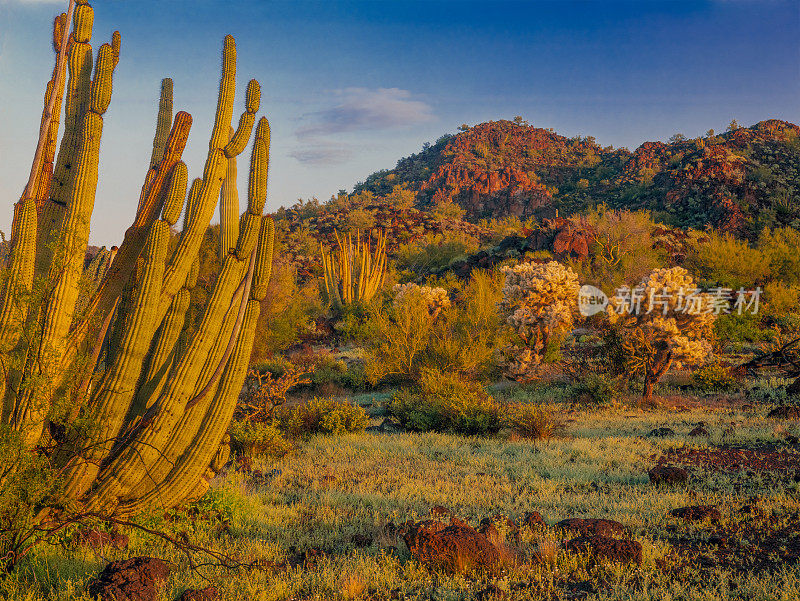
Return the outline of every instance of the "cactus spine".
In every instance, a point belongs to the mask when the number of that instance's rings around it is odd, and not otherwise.
[[[83,0],[74,8],[69,56],[69,81],[63,96],[65,125],[52,181],[45,182],[46,167],[35,171],[33,189],[15,207],[11,249],[6,260],[7,277],[0,292],[0,359],[16,369],[3,390],[2,422],[20,431],[31,450],[50,434],[46,422],[64,414],[53,412],[58,400],[66,399],[71,408],[61,425],[70,432],[69,444],[47,439],[65,478],[68,492],[81,506],[128,515],[151,505],[171,505],[203,491],[225,435],[246,371],[256,322],[269,279],[274,243],[274,223],[262,216],[267,190],[269,126],[263,117],[252,134],[260,102],[260,85],[251,80],[237,131],[231,130],[236,72],[236,48],[232,36],[225,39],[218,105],[203,176],[194,181],[187,195],[187,167],[181,160],[193,119],[182,110],[172,117],[172,81],[163,80],[151,162],[144,179],[136,217],[115,253],[102,253],[84,271],[83,263],[95,197],[104,114],[111,102],[113,73],[120,56],[120,34],[99,48],[95,62],[89,44],[94,16],[91,6]],[[238,216],[238,199],[220,202],[226,233],[219,250],[224,262],[197,331],[187,329],[186,317],[191,289],[197,280],[199,247],[225,183],[229,192],[236,189],[236,158],[253,138],[247,211]],[[39,307],[22,303],[36,278],[49,293]],[[78,302],[80,280],[101,280],[85,301]],[[184,223],[174,250],[170,250],[171,230],[178,222],[186,199]],[[51,123],[41,124],[42,146],[55,148]],[[67,39],[67,18],[60,17],[54,27],[54,39]],[[23,323],[34,324],[40,335],[26,339],[17,333]],[[48,86],[48,99],[59,97],[56,77]],[[37,199],[44,186],[46,199],[37,220]],[[87,430],[78,426],[88,419],[97,426]]]
[[[341,236],[336,232],[337,250],[328,253],[323,247],[321,254],[323,266],[323,292],[327,302],[337,309],[355,303],[368,303],[380,288],[383,282],[386,266],[385,235],[381,230],[373,243],[371,234],[364,239],[357,235],[354,240],[351,234]]]

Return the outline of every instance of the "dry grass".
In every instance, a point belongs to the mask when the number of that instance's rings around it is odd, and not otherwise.
[[[724,474],[699,472],[688,488],[655,489],[646,476],[654,457],[672,447],[730,443],[778,442],[788,428],[765,419],[763,407],[749,412],[728,405],[678,412],[663,408],[647,411],[624,409],[593,412],[571,410],[567,400],[547,405],[565,427],[556,437],[538,442],[435,434],[392,434],[366,433],[312,438],[293,454],[257,467],[279,471],[265,484],[252,484],[240,473],[219,480],[200,505],[203,510],[218,509],[231,520],[230,533],[220,533],[211,523],[182,516],[174,523],[153,515],[148,523],[173,531],[186,530],[193,540],[246,558],[280,562],[310,548],[322,549],[326,555],[313,566],[288,569],[245,570],[234,574],[213,570],[207,573],[226,599],[282,600],[297,599],[475,599],[489,583],[508,593],[505,599],[566,598],[566,581],[590,583],[593,599],[800,599],[800,567],[788,565],[771,573],[747,574],[689,565],[678,580],[664,571],[662,563],[671,561],[671,548],[665,533],[676,524],[669,511],[690,504],[720,505],[725,523],[743,519],[733,510],[755,494],[760,498],[760,510],[777,515],[800,511],[797,484],[778,485],[756,478],[744,480]],[[604,517],[622,522],[643,546],[643,566],[634,569],[617,566],[590,567],[584,559],[563,552],[558,534],[523,531],[520,546],[529,557],[537,554],[546,560],[540,565],[522,564],[493,579],[477,580],[433,573],[411,560],[401,540],[386,531],[385,524],[426,517],[434,505],[443,505],[475,525],[482,518],[499,512],[516,519],[535,509],[551,524],[567,517]],[[205,585],[175,551],[148,537],[132,532],[130,549],[101,557],[86,549],[46,547],[0,585],[0,596],[22,601],[82,599],[84,585],[109,560],[124,556],[157,555],[177,564],[161,599],[174,599],[185,587]],[[688,432],[701,420],[711,432],[711,441],[688,437]],[[646,436],[657,427],[671,427],[676,434],[666,439]],[[362,548],[352,543],[355,534],[373,538],[373,544]],[[695,534],[702,525],[677,526]]]

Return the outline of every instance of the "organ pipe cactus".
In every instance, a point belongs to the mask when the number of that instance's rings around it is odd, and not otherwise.
[[[327,301],[337,310],[354,303],[368,303],[382,286],[386,269],[386,241],[384,232],[379,231],[373,242],[371,234],[364,239],[357,235],[355,239],[350,233],[341,236],[336,232],[337,250],[328,253],[323,247],[321,252],[323,268],[323,293]]]
[[[89,3],[70,2],[71,28],[66,14],[55,19],[54,46],[61,55],[48,88],[38,151],[24,195],[15,205],[11,239],[0,290],[0,358],[8,373],[2,385],[2,427],[17,431],[30,452],[46,452],[63,475],[66,494],[82,508],[127,516],[152,506],[175,506],[202,493],[226,452],[219,451],[245,377],[255,326],[270,276],[274,238],[273,220],[264,216],[270,127],[263,117],[253,131],[260,102],[260,86],[254,79],[247,87],[245,107],[236,130],[232,129],[237,52],[233,37],[225,38],[219,98],[203,176],[188,186],[186,166],[181,160],[193,119],[184,111],[172,114],[172,81],[163,80],[152,154],[134,220],[118,248],[101,254],[83,270],[95,197],[104,115],[111,101],[113,72],[120,58],[121,39],[118,33],[93,56],[90,40],[94,13]],[[197,280],[199,248],[225,181],[235,190],[235,160],[253,137],[246,212],[238,216],[238,203],[227,202],[221,216],[225,240],[219,251],[223,264],[198,328],[189,328],[186,318],[191,290]],[[55,158],[57,116],[64,102],[64,132]],[[183,227],[173,244],[170,240],[183,211]],[[69,74],[62,97],[59,91],[65,63]]]

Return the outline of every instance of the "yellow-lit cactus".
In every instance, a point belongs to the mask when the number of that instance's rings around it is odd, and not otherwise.
[[[55,148],[52,115],[42,121],[40,136],[43,159],[35,160],[28,192],[15,206],[11,245],[5,265],[8,274],[0,290],[0,359],[13,369],[0,389],[3,397],[2,422],[19,432],[31,450],[49,436],[48,421],[64,414],[51,411],[57,398],[68,398],[68,417],[83,419],[61,423],[71,434],[68,449],[57,440],[46,440],[66,481],[68,492],[80,506],[128,515],[151,505],[172,505],[202,491],[228,427],[245,375],[256,322],[269,279],[274,243],[274,223],[261,217],[266,197],[269,131],[265,118],[257,126],[251,160],[247,210],[239,217],[238,202],[227,206],[223,265],[198,328],[189,330],[186,318],[190,294],[198,275],[198,253],[225,180],[235,190],[235,161],[251,137],[260,101],[259,83],[250,81],[238,130],[231,133],[237,51],[232,36],[225,39],[218,106],[203,178],[195,179],[187,195],[187,167],[181,160],[193,119],[181,110],[172,119],[172,81],[163,80],[151,165],[147,169],[135,219],[117,250],[100,253],[84,273],[84,261],[97,184],[103,117],[111,99],[113,71],[119,59],[121,43],[118,31],[99,49],[93,78],[90,40],[93,21],[92,7],[82,0],[75,6],[69,55],[69,80],[64,94],[65,126],[52,181],[46,180],[47,147]],[[41,306],[29,307],[25,302],[36,278],[47,292]],[[54,24],[54,48],[64,50],[66,16],[59,17]],[[186,211],[175,249],[170,251],[171,230],[179,221],[185,198]],[[38,330],[37,336],[23,337],[18,330],[25,320]],[[49,85],[45,100],[60,98],[56,77]],[[81,280],[92,279],[88,297],[79,302]],[[97,429],[77,428],[89,417]],[[38,219],[37,199],[45,199]]]
[[[380,230],[373,242],[371,234],[364,238],[348,234],[341,236],[336,232],[337,249],[330,253],[322,249],[323,277],[323,292],[327,302],[337,309],[355,303],[368,303],[381,287],[385,275],[386,261],[385,234]]]

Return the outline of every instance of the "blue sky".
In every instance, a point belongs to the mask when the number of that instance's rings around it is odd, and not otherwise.
[[[800,123],[800,2],[730,0],[709,2],[651,1],[458,2],[454,0],[417,2],[279,2],[226,0],[96,0],[94,47],[119,28],[124,39],[112,103],[105,120],[100,179],[92,230],[92,243],[113,245],[133,218],[151,146],[161,77],[170,76],[175,80],[175,106],[193,114],[195,122],[185,157],[192,177],[201,173],[217,95],[221,42],[227,32],[236,36],[239,58],[238,87],[254,76],[263,86],[262,112],[270,118],[273,134],[268,210],[314,196],[324,199],[405,156],[461,125],[521,115],[535,126],[552,127],[562,135],[594,135],[601,144],[634,148],[645,140],[665,139],[677,132],[693,137],[713,128],[721,132],[734,117],[743,126],[771,117]],[[18,198],[30,167],[41,110],[43,89],[54,60],[49,40],[52,16],[67,5],[65,0],[0,0],[0,195],[6,207],[0,216],[0,230],[8,231],[12,203]]]

